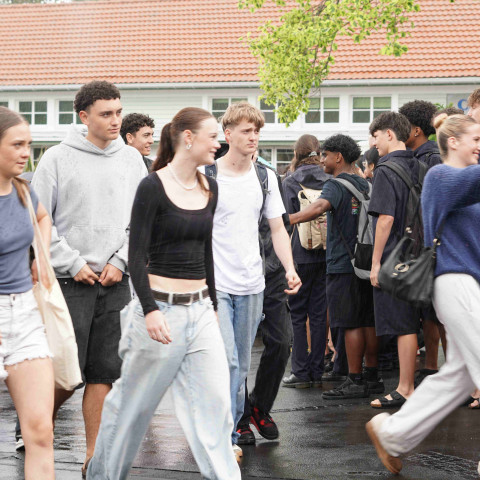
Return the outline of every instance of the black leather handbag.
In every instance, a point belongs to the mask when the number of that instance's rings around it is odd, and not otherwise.
[[[445,221],[443,221],[435,237],[432,247],[423,247],[418,255],[413,255],[413,247],[414,241],[406,235],[402,238],[382,265],[380,270],[378,279],[381,289],[389,293],[396,298],[407,302],[416,307],[428,307],[432,302],[434,276],[436,261],[436,250],[440,243],[440,238]]]

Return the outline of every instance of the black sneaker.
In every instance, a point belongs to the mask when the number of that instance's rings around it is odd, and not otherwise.
[[[368,380],[366,381],[367,387],[368,395],[375,394],[380,394],[385,392],[385,386],[382,378],[378,378],[375,380],[370,381]]]
[[[423,381],[427,376],[432,375],[438,373],[438,370],[426,369],[420,369],[420,370],[416,372],[414,382],[414,388],[417,388]]]
[[[16,435],[16,441],[15,448],[17,452],[24,451],[25,451],[25,447],[22,435],[21,433]]]
[[[238,425],[237,431],[240,435],[239,439],[237,440],[237,444],[240,445],[255,445],[256,441],[255,436],[248,423],[242,425]]]
[[[346,380],[347,374],[343,374],[336,372],[332,370],[332,371],[325,373],[322,377],[322,381],[344,381]]]
[[[334,366],[334,362],[332,361],[330,361],[326,363],[324,367],[324,372],[327,373],[332,371]]]
[[[352,379],[349,376],[344,383],[338,387],[329,391],[323,392],[322,398],[326,400],[348,399],[357,398],[364,398],[368,397],[368,395],[366,383],[358,384],[354,383]]]
[[[270,415],[260,411],[257,407],[253,407],[253,412],[251,417],[251,421],[254,425],[258,431],[260,435],[269,440],[274,440],[279,437],[279,433],[278,428]]]
[[[282,381],[283,385],[282,384],[283,387],[292,388],[300,388],[298,389],[306,388],[310,388],[311,386],[311,381],[309,380],[305,380],[301,379],[292,373],[289,377],[284,377]]]

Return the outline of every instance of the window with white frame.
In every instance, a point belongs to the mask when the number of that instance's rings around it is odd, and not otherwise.
[[[275,111],[275,105],[270,105],[266,104],[264,100],[262,98],[260,101],[260,109],[262,112],[265,118],[265,123],[270,123],[272,124],[277,123],[277,117]]]
[[[19,101],[19,111],[31,125],[47,125],[47,101]]]
[[[258,150],[258,155],[266,161],[273,165],[273,148],[271,147],[260,147]]]
[[[211,111],[214,117],[218,120],[225,112],[230,105],[236,103],[243,101],[247,101],[247,98],[233,98],[225,97],[223,98],[212,98],[211,105]]]
[[[340,115],[339,107],[340,105],[340,101],[339,97],[316,97],[310,99],[310,104],[309,109],[305,117],[305,123],[339,123]]]
[[[8,101],[0,101],[0,106],[5,107],[9,108],[8,107],[9,104]]]
[[[276,162],[275,166],[279,175],[284,175],[290,165],[292,160],[293,160],[294,152],[292,148],[276,148]]]
[[[352,108],[352,123],[371,123],[372,120],[382,113],[391,110],[391,97],[353,97]]]
[[[78,115],[74,110],[73,101],[65,100],[60,100],[58,103],[58,125],[69,125],[73,123],[80,124],[82,123]]]

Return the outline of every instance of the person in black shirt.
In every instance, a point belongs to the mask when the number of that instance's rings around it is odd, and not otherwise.
[[[182,426],[202,476],[209,479],[240,480],[240,473],[231,444],[233,421],[230,408],[229,373],[226,355],[216,315],[217,303],[215,287],[212,250],[212,228],[218,193],[216,181],[200,173],[198,167],[214,163],[215,152],[220,146],[217,140],[218,126],[216,119],[207,111],[197,108],[184,108],[162,130],[159,152],[151,173],[139,185],[132,210],[128,266],[137,296],[123,313],[123,331],[119,350],[123,360],[121,376],[105,400],[95,452],[88,468],[88,479],[95,480],[109,478],[126,479],[132,463],[157,406],[167,389],[171,386],[177,418]]]
[[[154,129],[155,127],[154,120],[147,115],[136,113],[130,113],[123,118],[120,133],[125,143],[137,149],[141,153],[145,166],[150,173],[153,162],[148,156],[151,152],[151,147],[154,142],[153,137]]]
[[[372,288],[368,281],[359,279],[354,272],[346,244],[353,252],[357,238],[357,220],[359,213],[359,201],[337,179],[347,180],[358,190],[363,193],[369,193],[368,181],[354,174],[354,164],[361,152],[356,142],[350,137],[343,135],[335,135],[325,140],[322,146],[322,161],[325,173],[333,175],[334,179],[330,179],[325,182],[320,197],[307,208],[289,216],[292,225],[314,219],[327,211],[327,249],[326,253],[327,273],[326,293],[331,327],[345,329],[345,346],[348,360],[349,376],[343,384],[323,394],[323,399],[341,399],[366,397],[372,393],[384,393],[384,383],[378,379],[377,360],[378,343],[375,331]],[[362,374],[362,361],[365,356],[366,371]]]
[[[374,287],[374,300],[376,332],[378,336],[391,335],[398,335],[398,351],[400,367],[400,377],[397,389],[386,396],[371,403],[373,408],[389,408],[401,406],[414,391],[414,377],[417,346],[417,335],[420,325],[419,311],[407,303],[396,299],[381,289],[378,280],[378,275],[381,265],[393,250],[404,234],[407,202],[409,194],[409,189],[400,176],[390,169],[380,165],[390,160],[406,170],[410,175],[414,184],[418,183],[419,171],[419,162],[414,156],[412,151],[406,149],[405,143],[409,137],[411,128],[408,118],[399,113],[387,112],[378,116],[370,126],[370,132],[374,139],[374,145],[378,150],[380,157],[374,176],[373,187],[369,210],[369,214],[373,216],[374,246],[371,274],[371,282]]]
[[[435,130],[432,124],[432,120],[437,114],[437,108],[433,103],[421,100],[416,100],[404,104],[399,110],[400,113],[406,116],[411,125],[411,130],[410,135],[406,142],[406,146],[412,150],[416,158],[426,164],[429,168],[442,163],[437,143],[429,139],[430,135],[435,134]],[[442,344],[446,355],[446,345],[445,330],[438,320],[432,304],[429,307],[423,308],[421,313],[422,319],[422,325],[426,352],[425,359],[425,367],[419,371],[415,379],[415,386],[418,386],[425,377],[438,372],[438,351],[440,336],[442,337]]]

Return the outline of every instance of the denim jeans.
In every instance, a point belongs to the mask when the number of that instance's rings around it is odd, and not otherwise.
[[[88,469],[88,480],[113,480],[126,479],[137,452],[153,415],[166,390],[171,386],[176,415],[183,429],[202,476],[207,479],[230,480],[241,480],[240,471],[231,447],[230,435],[233,425],[230,408],[228,368],[220,332],[210,300],[202,300],[187,306],[156,302],[169,323],[172,343],[165,345],[151,339],[146,329],[144,316],[139,302],[135,298],[122,313],[123,329],[119,352],[123,359],[121,376],[105,399],[100,428],[93,457]]]
[[[240,435],[236,432],[236,428],[243,414],[245,399],[245,382],[250,367],[251,357],[251,351],[257,330],[262,317],[263,299],[263,293],[248,295],[235,295],[217,291],[218,309],[220,328],[225,347],[230,374],[230,388],[232,415],[234,423],[232,431],[232,443],[236,443]]]

